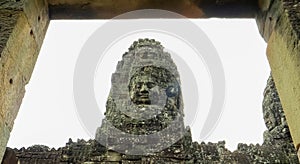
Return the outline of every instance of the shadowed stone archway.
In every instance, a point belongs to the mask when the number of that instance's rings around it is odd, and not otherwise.
[[[300,34],[300,2],[297,0],[292,1],[284,0],[259,0],[255,1],[241,0],[222,0],[218,1],[206,0],[121,0],[114,1],[108,0],[67,0],[63,1],[57,0],[2,0],[0,4],[0,92],[0,161],[1,161],[11,131],[25,92],[25,86],[29,81],[50,20],[53,19],[109,19],[120,14],[130,11],[140,9],[161,9],[173,11],[190,18],[208,18],[212,17],[233,18],[256,18],[260,32],[268,44],[267,55],[272,71],[273,76],[287,120],[290,129],[294,144],[297,149],[300,147],[300,120],[298,119],[300,116],[300,44],[299,40]]]

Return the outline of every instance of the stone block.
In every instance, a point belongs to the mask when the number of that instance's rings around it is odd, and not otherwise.
[[[0,82],[0,114],[1,120],[5,126],[0,126],[0,130],[5,131],[5,134],[1,132],[0,141],[1,139],[0,152],[0,161],[2,160],[3,150],[6,146],[9,136],[10,131],[11,131],[25,92],[25,85],[29,82],[43,39],[44,38],[49,21],[47,8],[46,1],[36,0],[26,0],[17,2],[9,0],[5,0],[0,3]]]
[[[275,82],[282,105],[293,140],[295,147],[300,148],[300,127],[299,129],[300,121],[300,78],[300,44],[299,39],[300,35],[300,10],[298,2],[285,2],[285,1],[280,4],[284,9],[278,22],[270,37],[268,44],[267,52],[267,56],[272,70],[272,74]]]
[[[1,89],[1,95],[0,99],[2,103],[0,107],[0,111],[4,114],[4,118],[12,130],[13,122],[15,118],[22,100],[25,90],[25,86],[28,82],[31,76],[34,65],[38,54],[37,45],[31,33],[31,29],[24,14],[20,13],[14,28],[11,33],[9,38],[6,43],[6,46],[1,53],[3,57],[1,61],[2,67],[0,71],[1,75],[0,79],[2,83],[0,87]]]
[[[32,32],[38,45],[39,48],[39,50],[42,45],[47,28],[49,23],[49,19],[48,4],[47,0],[25,0],[23,9],[26,15],[28,22],[32,29]]]
[[[4,9],[0,9],[0,45],[0,59],[1,63],[5,62],[3,61],[4,56],[3,56],[2,52],[5,47],[8,40],[17,21],[17,19],[19,15],[20,11],[15,11]],[[0,66],[1,69],[2,65],[2,64]]]

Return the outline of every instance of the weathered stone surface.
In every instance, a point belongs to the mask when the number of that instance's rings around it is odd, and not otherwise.
[[[47,0],[24,0],[23,9],[26,16],[29,24],[32,30],[33,35],[39,48],[40,49],[42,45],[47,29],[49,22],[49,16],[48,5]]]
[[[123,56],[122,61],[120,61],[116,71],[112,77],[112,86],[106,107],[106,116],[96,134],[96,140],[103,144],[109,149],[129,154],[150,154],[168,147],[177,142],[178,151],[183,152],[184,144],[179,140],[184,137],[187,130],[183,121],[183,105],[179,75],[176,66],[171,58],[169,53],[165,52],[161,44],[153,40],[145,39],[141,39],[135,42]]]
[[[283,145],[279,146],[269,145],[255,145],[251,144],[249,145],[243,144],[239,144],[238,147],[237,152],[236,150],[233,154],[237,153],[240,157],[240,158],[248,162],[245,163],[299,163],[298,160],[295,150],[292,145]],[[243,163],[245,162],[240,162]]]
[[[0,94],[0,108],[1,120],[4,120],[4,127],[0,128],[7,128],[11,131],[13,124],[15,118],[22,100],[25,90],[24,86],[30,78],[31,72],[33,68],[37,54],[37,47],[35,41],[30,34],[30,28],[27,22],[26,16],[22,13],[18,13],[15,18],[16,18],[15,23],[1,53],[0,78],[1,85],[0,86],[1,93]],[[6,138],[1,138],[2,142],[6,142],[0,149],[4,150],[8,137]],[[7,32],[10,30],[9,27]]]
[[[252,1],[246,0],[216,0],[218,1],[212,0],[194,0],[195,2],[203,12],[204,13],[204,17],[208,18],[211,17],[232,18],[254,18],[260,6],[259,5],[259,0],[250,0]]]
[[[1,18],[0,27],[0,51],[1,53],[5,47],[7,42],[9,38],[11,33],[12,33],[14,26],[16,25],[17,19],[20,13],[19,11],[14,11],[3,9],[4,10],[0,10],[0,20]],[[0,52],[0,59],[3,58],[2,52],[1,54]]]
[[[17,20],[21,11],[22,2],[16,3],[15,3],[9,0],[5,0],[7,1],[1,1],[0,4],[0,46],[0,61],[3,56],[3,54],[2,53],[10,36],[17,22]],[[2,65],[1,66],[2,68]]]
[[[70,138],[69,141],[66,145],[65,147],[60,148],[61,152],[60,161],[63,162],[68,162],[79,163],[84,161],[97,160],[103,160],[106,152],[106,148],[98,143],[97,141],[93,140],[91,140],[87,141],[78,139],[77,142],[73,142]]]
[[[179,13],[188,17],[203,17],[203,12],[196,5],[192,0],[176,0],[178,1],[168,0],[161,1],[153,0],[118,0],[114,1],[108,0],[100,0],[102,1],[94,0],[67,0],[63,1],[55,0],[48,0],[49,4],[50,16],[51,19],[109,19],[124,13],[140,9],[162,9],[171,11]]]
[[[268,7],[264,7],[269,9],[265,10],[263,6],[262,10],[257,14],[256,19],[256,21],[261,35],[267,43],[269,39],[271,34],[275,28],[276,25],[280,18],[282,13],[283,13],[283,9],[281,5],[279,4],[282,3],[278,0],[278,1],[271,0],[267,3],[269,3]]]
[[[2,163],[0,164],[17,164],[17,160],[15,151],[10,148],[6,148],[5,153],[3,157]]]
[[[5,11],[9,13],[10,15],[2,15],[3,17],[8,18],[12,17],[11,14],[15,13],[16,12],[24,12],[28,22],[32,30],[32,35],[34,35],[36,41],[40,48],[43,42],[43,39],[46,33],[47,28],[49,23],[48,6],[47,0],[17,0],[19,1],[11,0],[2,0],[0,3],[0,11]],[[14,26],[10,26],[11,29]]]
[[[95,0],[66,0],[62,1],[58,0],[49,0],[50,15],[51,19],[105,19],[112,18],[116,16],[130,11],[142,9],[160,9],[172,11],[180,14],[190,18],[222,17],[249,18],[254,18],[258,8],[258,0],[254,1],[244,0],[220,0],[216,1],[212,0],[166,0],[162,1],[158,0],[115,0],[117,1],[103,0],[99,1]]]
[[[292,139],[290,133],[289,128],[287,124],[285,116],[280,100],[275,84],[273,80],[272,76],[271,74],[268,80],[267,85],[264,91],[264,98],[262,108],[263,106],[263,111],[264,119],[267,129],[264,133],[264,144],[275,145],[288,144],[292,144]]]
[[[0,139],[1,143],[0,146],[0,161],[2,160],[2,156],[4,152],[8,138],[13,126],[14,120],[17,114],[25,92],[25,86],[29,81],[44,37],[49,22],[47,10],[43,10],[47,8],[46,4],[40,5],[41,1],[24,0],[20,1],[6,0],[0,1],[0,91],[0,121],[1,119],[0,128]],[[39,22],[32,20],[35,13],[37,20],[39,16]]]
[[[299,148],[300,142],[300,131],[299,127],[300,121],[299,119],[300,115],[300,96],[300,47],[299,39],[300,29],[300,12],[299,1],[280,1],[277,8],[282,8],[280,16],[270,37],[268,42],[267,55],[272,71],[272,75],[274,79],[279,95],[282,105],[293,140],[295,147]]]
[[[2,157],[4,154],[7,142],[7,140],[9,137],[10,131],[6,124],[4,123],[5,121],[2,117],[0,120],[0,138],[1,136],[0,145],[0,152],[1,158],[0,158],[2,162]]]
[[[22,11],[23,5],[23,3],[24,5],[23,0],[17,0],[19,1],[11,0],[2,0],[0,3],[0,10],[7,9],[5,10],[18,11]]]
[[[270,7],[270,6],[273,1],[274,0],[258,0],[258,5],[260,10],[263,11],[267,11]]]
[[[298,125],[300,124],[299,118],[300,116],[300,78],[300,44],[299,40],[300,34],[300,1],[296,0],[294,1],[282,0],[278,1],[270,0],[269,10],[263,10],[259,12],[256,19],[261,34],[268,43],[267,54],[273,76],[281,101],[293,140],[295,147],[299,150],[300,140],[300,130]]]
[[[128,155],[108,150],[104,147],[94,140],[85,141],[83,140],[79,140],[76,142],[68,142],[65,147],[59,148],[58,150],[52,149],[50,150],[47,146],[37,145],[28,148],[14,149],[19,163],[21,164],[42,163],[61,164],[74,163],[74,164],[81,163],[87,164],[120,163],[138,164],[155,163],[180,163],[184,164],[215,163],[236,163],[240,164],[251,163],[291,163],[295,164],[298,163],[298,159],[293,147],[293,145],[287,146],[258,145],[249,144],[251,145],[239,144],[237,150],[232,152],[225,148],[225,141],[221,141],[217,143],[201,143],[193,142],[190,146],[184,158],[180,158],[172,156],[168,156],[162,152],[150,155]]]
[[[61,149],[55,150],[57,149],[52,148],[51,150],[48,146],[42,145],[33,145],[33,146],[26,148],[28,149],[23,148],[19,149],[13,149],[15,150],[18,163],[19,164],[34,164],[32,163],[41,164],[61,164],[60,161],[62,153]]]

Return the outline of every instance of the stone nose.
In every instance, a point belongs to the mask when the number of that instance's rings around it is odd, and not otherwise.
[[[147,85],[146,84],[142,84],[140,91],[141,92],[148,92],[148,88],[149,89]]]

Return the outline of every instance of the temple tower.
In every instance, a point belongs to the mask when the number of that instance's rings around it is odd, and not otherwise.
[[[169,53],[164,51],[164,47],[157,41],[148,39],[140,39],[132,44],[126,53],[124,53],[121,61],[119,61],[115,72],[111,79],[111,90],[106,105],[105,119],[103,119],[101,127],[99,127],[96,133],[96,140],[106,147],[110,150],[125,154],[136,155],[151,155],[159,152],[176,155],[181,154],[184,156],[185,149],[191,142],[191,136],[189,127],[185,127],[183,119],[184,115],[183,108],[183,104],[179,74],[176,66]]]

